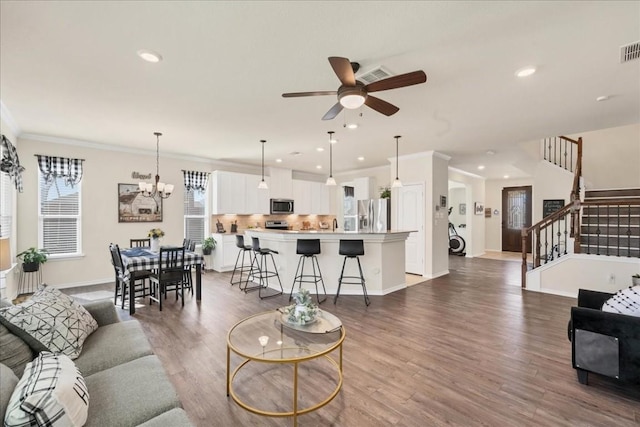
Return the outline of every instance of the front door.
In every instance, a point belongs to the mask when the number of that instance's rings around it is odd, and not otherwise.
[[[518,252],[522,252],[522,246],[521,229],[530,227],[532,223],[532,186],[523,186],[521,187],[507,187],[502,190],[502,251]],[[529,236],[527,240],[527,252],[531,253],[531,240]]]
[[[425,248],[424,225],[424,184],[409,184],[399,188],[398,210],[399,208],[398,221],[398,229],[403,230],[416,230],[416,232],[410,233],[405,243],[405,271],[408,273],[424,275],[424,254]]]

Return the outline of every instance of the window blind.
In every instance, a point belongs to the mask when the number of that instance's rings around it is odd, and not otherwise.
[[[185,238],[194,241],[198,244],[202,243],[202,241],[206,233],[206,228],[208,223],[206,215],[207,196],[207,192],[191,191],[184,191],[184,230]]]
[[[43,173],[39,170],[39,192],[40,246],[48,251],[52,255],[69,255],[81,253],[80,236],[81,214],[80,206],[81,192],[81,185],[67,186],[64,177],[56,177],[47,179]]]
[[[9,174],[4,173],[0,173],[0,237],[10,237],[11,233],[12,223],[13,199],[11,180]]]

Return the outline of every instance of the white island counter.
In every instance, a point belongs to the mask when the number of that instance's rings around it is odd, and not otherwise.
[[[328,295],[335,295],[337,288],[344,257],[338,254],[340,239],[351,240],[363,239],[364,243],[365,256],[359,256],[369,295],[383,295],[406,288],[405,271],[405,241],[411,231],[390,231],[382,233],[366,233],[335,231],[293,231],[259,230],[245,230],[245,243],[251,244],[251,237],[259,237],[261,247],[265,247],[278,251],[274,256],[285,293],[290,293],[299,259],[296,253],[296,243],[298,239],[321,239],[321,254],[317,256]],[[343,284],[340,293],[344,295],[362,295],[362,288],[358,285]],[[353,260],[348,260],[345,269],[345,276],[358,276],[357,263]],[[315,286],[311,283],[302,284],[315,295]],[[305,274],[312,274],[311,264],[307,262],[305,266]]]

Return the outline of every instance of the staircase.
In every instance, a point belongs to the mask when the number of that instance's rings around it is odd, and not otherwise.
[[[632,258],[640,258],[640,189],[589,190],[585,192],[584,200],[581,200],[582,156],[582,138],[575,140],[562,136],[543,140],[544,160],[573,173],[574,178],[568,204],[527,229],[522,229],[522,287],[526,289],[526,273],[572,252],[608,256]],[[528,240],[532,241],[533,263],[527,264]]]
[[[579,252],[589,254],[640,258],[640,189],[615,189],[613,190],[598,190],[586,191],[583,204],[581,222]]]

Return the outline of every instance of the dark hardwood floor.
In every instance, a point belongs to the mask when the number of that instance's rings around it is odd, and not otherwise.
[[[330,298],[320,307],[340,317],[346,329],[344,348],[344,385],[339,395],[325,407],[299,418],[301,426],[608,426],[640,426],[640,391],[638,387],[591,375],[589,387],[579,384],[571,364],[571,351],[566,331],[570,309],[575,299],[524,291],[519,288],[520,264],[511,262],[482,259],[470,259],[451,256],[449,275],[415,285],[383,297],[371,296],[371,306],[366,307],[361,296],[340,296],[335,307]],[[230,275],[208,272],[203,277],[203,299],[200,305],[188,294],[184,308],[170,296],[161,314],[156,306],[139,306],[135,316],[142,324],[155,351],[162,361],[192,422],[200,426],[292,426],[291,418],[267,418],[244,411],[225,394],[226,364],[226,333],[237,321],[252,314],[287,305],[289,295],[260,301],[256,293],[245,294],[228,284]],[[251,395],[254,402],[263,402],[270,409],[290,409],[290,372],[267,365],[261,370],[254,368],[240,385],[239,392]],[[335,381],[319,361],[301,369],[301,399],[304,406]]]

